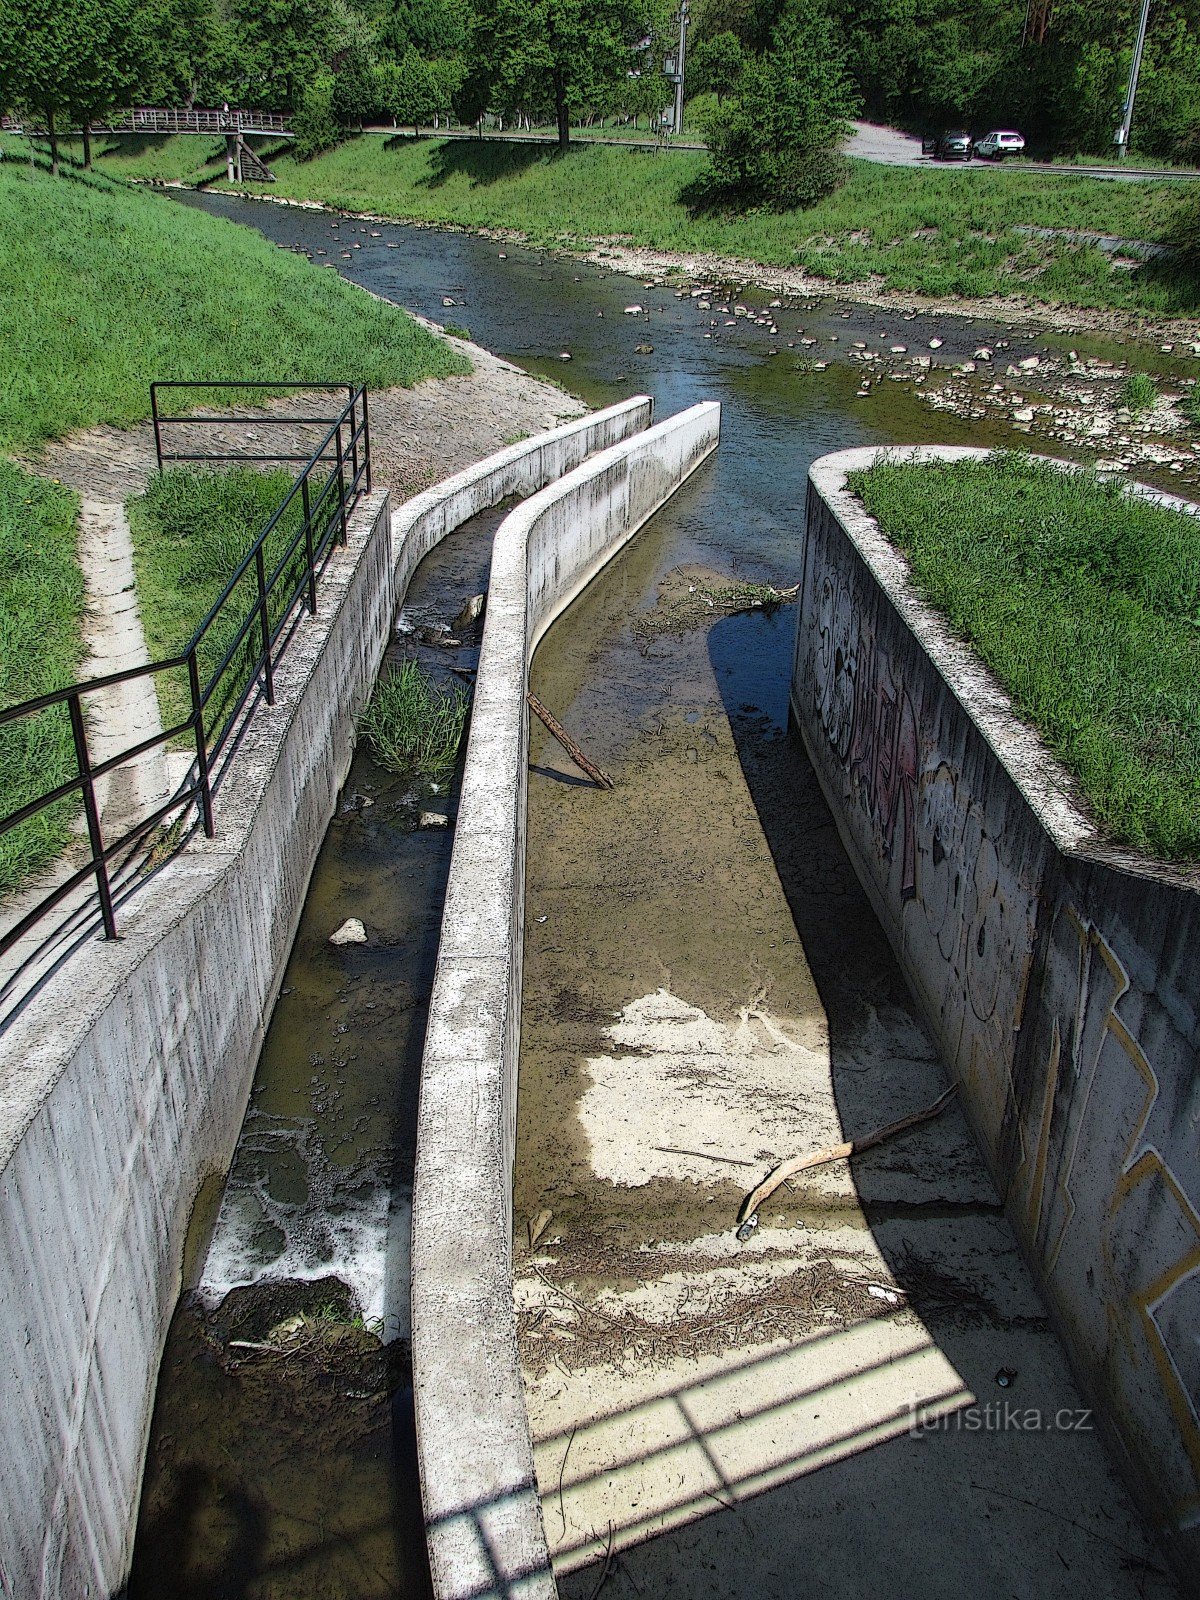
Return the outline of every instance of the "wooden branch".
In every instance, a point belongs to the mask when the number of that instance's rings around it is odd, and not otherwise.
[[[601,789],[610,790],[614,787],[612,780],[586,757],[580,748],[556,719],[533,693],[529,691],[527,698],[530,708],[567,752],[576,765]]]
[[[957,1092],[955,1083],[929,1106],[853,1140],[820,1149],[806,1156],[789,1159],[778,1166],[747,1196],[738,1214],[738,1225],[745,1224],[784,1182],[798,1172],[861,1153],[912,1127],[932,1119],[942,1112]]]

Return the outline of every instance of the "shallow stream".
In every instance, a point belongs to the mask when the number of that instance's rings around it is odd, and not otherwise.
[[[1016,357],[1062,355],[1066,340],[949,317],[909,316],[826,300],[781,304],[732,284],[694,295],[496,241],[219,197],[187,195],[184,201],[242,222],[550,378],[597,404],[647,391],[663,416],[705,398],[723,403],[722,448],[552,630],[535,663],[534,688],[619,786],[612,797],[593,791],[536,727],[531,746],[526,972],[515,1211],[519,1243],[529,1218],[551,1211],[550,1238],[575,1287],[619,1282],[622,1247],[696,1242],[730,1206],[762,1150],[736,1153],[725,1183],[700,1182],[690,1163],[722,1159],[664,1140],[662,1171],[630,1188],[619,1173],[620,1130],[584,1116],[589,1085],[625,1027],[636,1055],[644,1001],[665,995],[658,1023],[722,1027],[788,1012],[791,1042],[883,1059],[898,1040],[913,1080],[935,1082],[939,1070],[799,747],[786,726],[794,612],[696,619],[694,593],[709,580],[796,583],[808,466],[820,454],[858,444],[1016,443],[1010,429],[991,419],[969,423],[922,402],[920,372],[864,388],[856,344],[964,361],[983,343]],[[421,1594],[425,1583],[405,1353],[408,1218],[418,1065],[452,830],[411,831],[413,802],[360,755],[320,858],[211,1245],[198,1224],[192,1277],[164,1358],[131,1593],[203,1595],[265,1596]],[[482,519],[423,563],[406,606],[446,621],[485,580],[492,519]],[[327,934],[351,914],[368,924],[369,945],[333,951]],[[996,1203],[972,1177],[959,1201],[987,1231]],[[854,1229],[844,1197],[818,1197],[800,1208],[808,1228],[837,1212]],[[876,1199],[873,1224],[926,1201],[888,1192]],[[650,1562],[628,1592],[664,1592],[665,1573]],[[603,1539],[567,1561],[600,1560]]]

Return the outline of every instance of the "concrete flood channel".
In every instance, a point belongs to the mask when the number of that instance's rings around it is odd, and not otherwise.
[[[863,1133],[933,1101],[947,1081],[786,716],[794,615],[788,607],[730,614],[708,598],[733,581],[794,585],[808,464],[854,443],[1013,443],[1007,429],[931,413],[911,385],[890,384],[864,404],[846,348],[885,333],[962,360],[984,341],[1052,353],[1062,344],[983,324],[815,302],[770,309],[774,324],[816,339],[825,368],[815,372],[749,317],[712,334],[710,306],[765,303],[733,288],[696,298],[497,242],[221,198],[188,198],[315,254],[334,238],[361,244],[344,268],[355,279],[600,402],[648,391],[662,416],[705,397],[723,402],[722,449],[589,588],[539,648],[531,685],[617,783],[609,794],[591,788],[537,724],[531,734],[523,1012],[514,1206],[518,1333],[549,1546],[562,1594],[758,1595],[1169,1594],[1175,1587],[1116,1473],[1031,1282],[959,1109],[864,1156],[817,1170],[775,1196],[745,1243],[733,1234],[740,1199],[777,1160]],[[359,757],[319,863],[211,1251],[178,1315],[163,1370],[131,1593],[172,1592],[260,1595],[421,1593],[425,1584],[403,1340],[382,1350],[363,1317],[404,1333],[402,1238],[421,1031],[451,837],[392,825],[395,791]],[[492,516],[429,556],[408,599],[447,620],[483,578]],[[379,944],[335,953],[323,941],[345,914],[379,926]],[[294,1334],[302,1313],[308,1354],[296,1364],[267,1348]],[[347,1213],[370,1216],[371,1246],[347,1251]],[[237,1291],[218,1308],[218,1288],[284,1277],[286,1286]]]

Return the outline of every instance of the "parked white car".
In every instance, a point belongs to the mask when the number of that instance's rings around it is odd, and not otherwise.
[[[1008,130],[997,130],[989,132],[983,139],[975,141],[974,154],[982,159],[1003,160],[1006,156],[1022,154],[1025,148],[1025,141],[1019,132]]]

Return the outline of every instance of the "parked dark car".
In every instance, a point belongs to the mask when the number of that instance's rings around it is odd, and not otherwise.
[[[934,138],[927,138],[922,141],[923,153],[940,160],[957,160],[970,161],[972,153],[972,136],[968,132],[961,130],[949,130]]]

